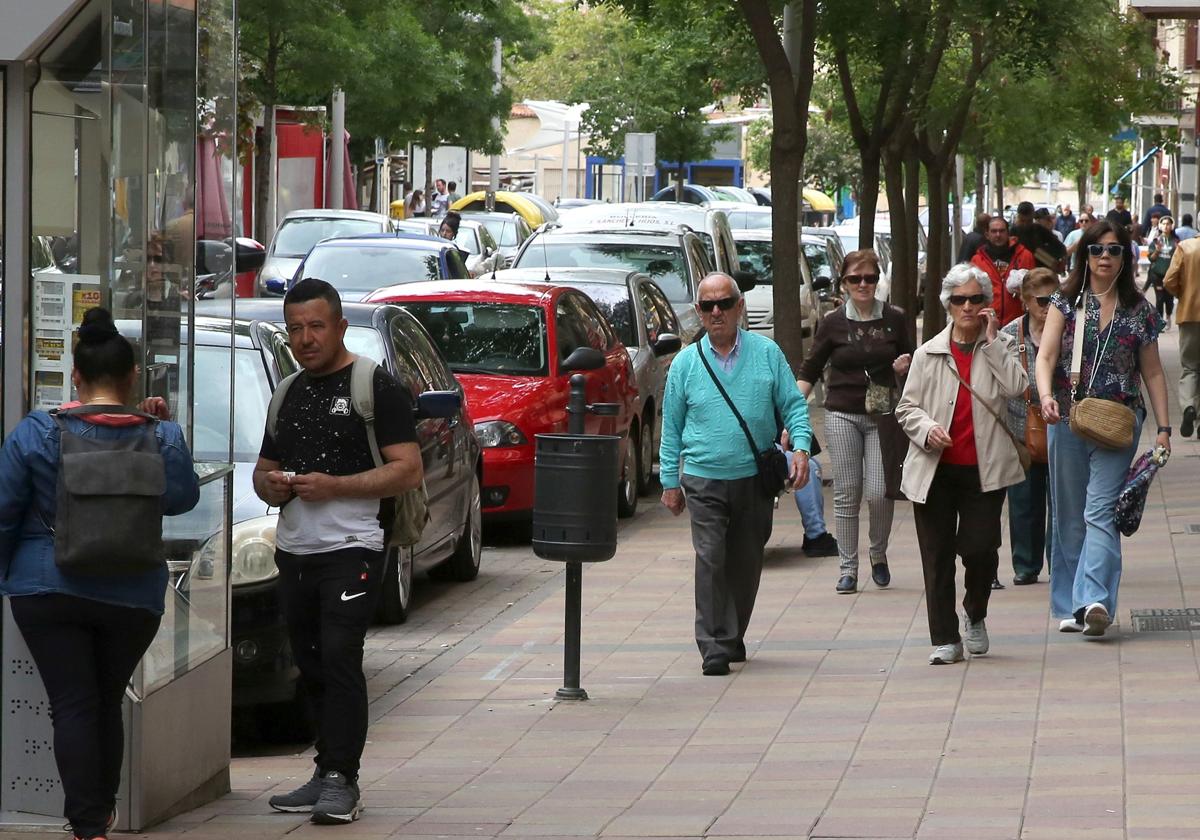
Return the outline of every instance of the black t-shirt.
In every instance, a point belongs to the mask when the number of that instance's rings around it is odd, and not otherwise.
[[[351,397],[351,375],[353,364],[320,378],[301,373],[289,389],[278,416],[275,439],[266,430],[260,452],[263,458],[279,462],[281,469],[298,473],[317,472],[340,476],[364,472],[375,467],[368,442],[365,423],[355,411]],[[406,388],[384,369],[377,366],[373,380],[376,440],[381,450],[390,445],[417,441],[411,398]]]

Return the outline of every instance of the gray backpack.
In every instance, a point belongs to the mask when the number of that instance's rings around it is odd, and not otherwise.
[[[427,489],[423,478],[421,485],[392,499],[394,514],[390,529],[385,529],[388,547],[408,547],[418,542],[429,519]],[[371,455],[376,467],[382,466],[384,462],[376,439],[373,380],[377,364],[366,356],[357,356],[351,374],[351,401],[355,411],[364,421]],[[267,426],[272,438],[276,437],[278,415],[292,384],[303,371],[297,371],[281,381],[272,395],[267,414]]]
[[[158,418],[120,407],[95,405],[50,412],[59,430],[60,456],[57,474],[56,513],[53,528],[43,521],[54,535],[55,563],[63,571],[98,576],[142,573],[161,568],[165,561],[162,534],[163,498],[166,488],[165,466],[156,434]],[[63,417],[113,413],[141,417],[148,421],[141,433],[113,439],[98,439],[72,433]]]

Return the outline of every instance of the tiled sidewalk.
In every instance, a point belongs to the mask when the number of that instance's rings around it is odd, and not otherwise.
[[[920,569],[909,507],[899,504],[892,546],[893,587],[836,596],[837,558],[805,559],[798,516],[781,505],[750,637],[750,659],[727,678],[703,678],[692,635],[691,549],[686,519],[649,509],[622,530],[618,558],[586,568],[584,579],[584,703],[557,703],[551,698],[561,681],[562,577],[558,574],[372,702],[373,722],[362,777],[367,811],[353,827],[323,828],[268,810],[267,797],[309,777],[307,757],[238,759],[232,795],[156,828],[151,835],[199,840],[235,837],[548,837],[1009,838],[1026,840],[1200,838],[1200,731],[1194,710],[1200,684],[1193,633],[1133,633],[1130,608],[1200,606],[1199,538],[1185,527],[1200,522],[1199,443],[1179,442],[1174,459],[1155,485],[1140,534],[1125,542],[1126,573],[1117,628],[1103,641],[1059,634],[1048,614],[1046,583],[994,593],[989,621],[993,653],[955,666],[930,668]],[[1174,331],[1162,342],[1172,382],[1178,377]]]

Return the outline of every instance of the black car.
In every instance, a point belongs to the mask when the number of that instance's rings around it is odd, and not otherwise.
[[[378,619],[386,623],[401,623],[407,619],[414,573],[427,570],[438,578],[461,581],[473,580],[479,572],[481,550],[480,484],[483,458],[463,404],[451,419],[428,417],[417,421],[418,440],[422,453],[431,519],[420,542],[410,550],[390,554]],[[398,305],[343,303],[343,313],[349,324],[344,342],[352,353],[374,359],[409,387],[415,401],[425,391],[463,391],[423,326]],[[238,299],[237,318],[283,324],[282,300]]]

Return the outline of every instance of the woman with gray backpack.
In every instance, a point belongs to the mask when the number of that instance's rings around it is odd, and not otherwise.
[[[193,509],[199,500],[198,480],[180,425],[166,420],[166,403],[158,397],[143,401],[138,412],[127,408],[138,376],[132,344],[118,333],[109,311],[96,307],[86,313],[78,332],[72,379],[80,399],[51,412],[31,411],[5,440],[0,459],[0,593],[9,596],[12,614],[39,670],[50,701],[54,733],[54,752],[64,793],[64,812],[77,840],[104,838],[114,822],[123,751],[122,703],[126,685],[156,633],[163,613],[168,574],[162,549],[162,515],[178,515]]]

